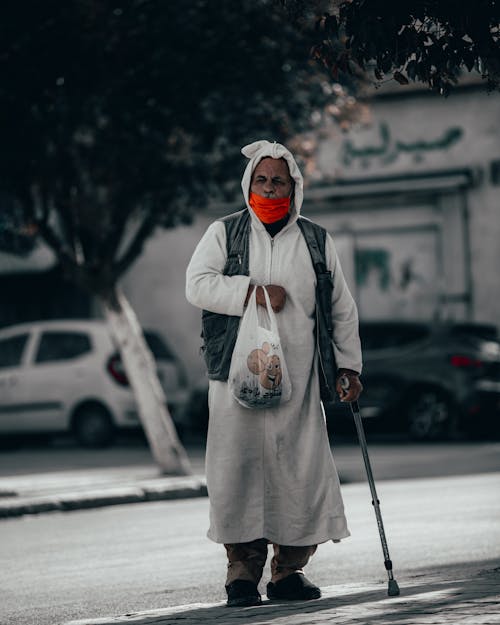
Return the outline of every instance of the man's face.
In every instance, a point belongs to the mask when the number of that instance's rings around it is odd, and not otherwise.
[[[290,196],[292,189],[292,181],[286,161],[282,158],[278,159],[267,157],[260,161],[253,172],[250,187],[251,192],[263,197],[274,198],[284,198]]]

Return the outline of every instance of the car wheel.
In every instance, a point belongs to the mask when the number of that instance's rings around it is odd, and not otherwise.
[[[454,421],[454,409],[453,404],[450,398],[443,390],[436,388],[423,388],[409,395],[407,400],[408,430],[410,437],[416,440],[429,441],[447,438],[451,435]]]
[[[184,424],[179,420],[183,418],[182,410],[179,406],[175,405],[168,406],[168,409],[171,417],[177,434],[180,441],[183,442],[185,441],[186,433],[186,428]]]
[[[80,408],[75,415],[73,422],[73,432],[79,444],[85,447],[104,447],[109,445],[113,442],[115,435],[115,427],[109,414],[105,408],[96,404],[92,404]]]
[[[192,393],[188,401],[186,408],[186,415],[187,415],[189,431],[199,435],[206,436],[208,429],[209,412],[208,405],[208,388],[196,388]]]
[[[6,435],[2,434],[0,438],[0,451],[15,451],[21,448],[23,444],[23,440],[21,436],[17,435]]]

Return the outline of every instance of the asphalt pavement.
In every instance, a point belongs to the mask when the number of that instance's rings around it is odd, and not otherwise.
[[[86,450],[65,445],[52,447],[23,448],[9,452],[0,452],[0,518],[14,517],[58,511],[66,511],[115,505],[205,496],[207,492],[204,474],[204,445],[201,440],[186,446],[193,472],[192,476],[172,477],[160,475],[147,447],[139,444],[100,450]],[[485,473],[500,471],[500,442],[419,444],[397,440],[391,443],[369,442],[370,455],[376,480]],[[342,484],[367,481],[359,446],[356,442],[334,441],[332,449]]]
[[[341,583],[334,586],[322,586],[323,598],[309,602],[278,602],[265,599],[261,607],[235,609],[226,607],[224,602],[186,604],[130,613],[117,609],[114,615],[71,621],[71,625],[100,625],[132,622],[136,625],[200,625],[204,623],[274,625],[311,625],[327,623],[366,625],[500,624],[500,551],[497,544],[488,559],[465,561],[448,566],[422,566],[422,572],[398,579],[402,594],[398,597],[387,597],[387,581],[382,575],[373,583]],[[152,463],[117,467],[86,468],[0,477],[0,515],[6,517],[53,511],[62,511],[119,504],[205,496],[206,486],[203,471],[203,448],[190,453],[195,473],[187,477],[162,477]],[[477,474],[470,482],[471,488],[487,488],[492,494],[500,492],[500,475],[488,462],[488,473]],[[451,478],[434,478],[427,482],[444,494],[456,489],[457,497],[462,487],[459,477]],[[418,482],[401,479],[392,501],[401,500]],[[361,465],[358,457],[349,452],[343,465],[349,474],[349,462]],[[497,446],[487,444],[481,451],[484,457],[499,451]],[[406,458],[411,466],[411,454],[405,452],[404,445],[402,450],[395,449],[398,458]],[[460,448],[451,448],[454,454],[460,455]],[[419,457],[426,456],[422,448]]]

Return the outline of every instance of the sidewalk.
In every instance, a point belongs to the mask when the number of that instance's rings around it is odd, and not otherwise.
[[[500,568],[484,570],[475,566],[435,574],[414,576],[408,580],[398,580],[401,590],[400,597],[387,597],[387,582],[381,580],[378,585],[350,584],[322,588],[323,595],[321,599],[307,602],[272,602],[264,598],[262,606],[246,608],[227,608],[224,603],[186,605],[113,617],[72,621],[65,625],[113,625],[129,623],[135,625],[199,625],[203,624],[226,625],[248,624],[259,625],[403,625],[487,625],[500,623]]]
[[[4,518],[55,511],[66,511],[115,505],[203,496],[207,495],[202,455],[198,454],[191,458],[194,474],[190,476],[176,477],[162,476],[154,463],[136,466],[90,468],[38,473],[0,478],[0,519]]]

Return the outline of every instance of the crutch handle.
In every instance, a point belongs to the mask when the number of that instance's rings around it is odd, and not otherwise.
[[[340,378],[340,385],[343,390],[347,392],[350,387],[350,380],[348,376],[343,374]],[[359,414],[360,411],[358,402],[356,400],[352,402],[349,402],[351,407],[352,411],[355,412]]]

